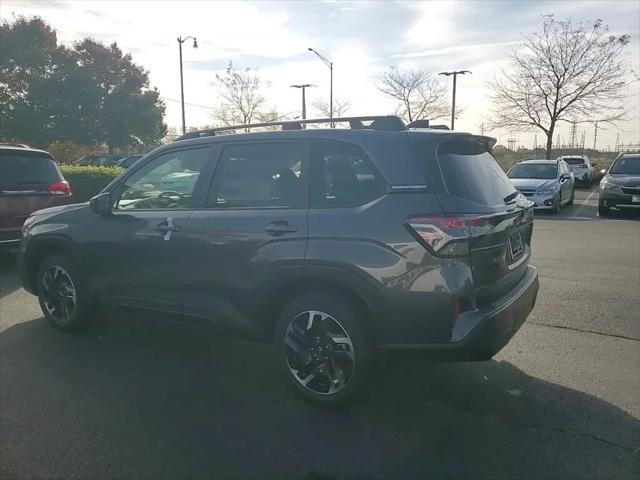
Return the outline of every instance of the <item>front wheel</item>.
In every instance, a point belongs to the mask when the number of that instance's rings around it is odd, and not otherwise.
[[[560,213],[561,203],[561,198],[560,193],[557,198],[556,200],[555,198],[554,204],[552,210],[552,214],[557,215]]]
[[[74,331],[81,330],[86,327],[87,315],[89,307],[84,297],[84,287],[77,264],[64,255],[53,255],[45,260],[40,266],[37,275],[37,292],[40,305],[45,317],[54,328],[64,331]]]
[[[279,317],[276,328],[276,353],[281,368],[290,385],[308,400],[323,405],[333,405],[345,402],[353,397],[365,382],[371,369],[373,361],[373,350],[363,325],[363,315],[351,301],[336,294],[324,293],[320,292],[301,295],[284,308]]]
[[[568,204],[570,206],[574,205],[575,199],[575,189],[576,188],[572,189],[572,193],[569,201]]]

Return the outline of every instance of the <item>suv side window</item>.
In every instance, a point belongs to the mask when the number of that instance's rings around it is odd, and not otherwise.
[[[360,149],[354,145],[333,141],[315,141],[312,145],[311,208],[346,208],[362,205],[380,196],[385,190],[385,184],[382,178],[372,163]]]
[[[156,157],[129,176],[119,189],[120,193],[115,203],[115,208],[121,210],[172,209],[176,210],[192,208],[191,201],[198,177],[206,164],[209,148],[198,148],[194,149],[171,151]]]
[[[289,208],[299,206],[303,201],[304,183],[303,166],[307,151],[305,143],[289,142],[280,142],[276,143],[263,143],[228,145],[222,152],[207,200],[207,208]]]

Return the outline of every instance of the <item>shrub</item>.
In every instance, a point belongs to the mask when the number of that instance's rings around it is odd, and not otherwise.
[[[60,165],[60,169],[63,175],[70,185],[72,193],[71,202],[76,203],[85,202],[98,193],[115,178],[123,172],[123,168],[115,167],[89,166],[65,165]]]

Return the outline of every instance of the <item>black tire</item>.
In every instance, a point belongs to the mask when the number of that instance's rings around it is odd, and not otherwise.
[[[38,270],[36,287],[40,306],[45,317],[52,326],[61,331],[83,331],[87,326],[88,317],[92,310],[85,294],[85,286],[77,263],[65,255],[53,255],[43,261]],[[45,283],[45,275],[52,275],[61,286],[59,290],[64,290],[65,301],[60,300],[61,295],[48,295]],[[72,307],[69,292],[72,288],[74,294],[74,300]],[[54,278],[47,276],[50,280]]]
[[[302,294],[287,305],[281,312],[277,320],[275,331],[275,349],[276,359],[289,384],[307,400],[319,405],[328,406],[342,404],[354,398],[365,383],[372,369],[374,358],[374,349],[365,328],[363,314],[349,299],[338,294],[320,291]],[[311,353],[306,357],[308,361],[301,366],[318,374],[319,387],[314,387],[313,380],[306,386],[301,383],[309,378],[310,374],[301,379],[294,371],[294,363],[301,358],[284,339],[293,339],[291,328],[310,317],[306,312],[322,312],[329,315],[330,320],[325,320],[319,315],[308,322],[315,324],[319,318],[321,324],[335,321],[345,332],[352,345],[353,367],[347,377],[342,369],[337,369],[333,363],[333,378],[339,377],[344,381],[337,392],[332,393],[328,392],[320,393],[313,389],[328,385],[334,387],[324,374],[319,373],[315,366],[320,362],[310,359]],[[348,361],[340,349],[338,362]],[[305,335],[311,331],[308,326]],[[303,368],[298,368],[298,373]]]
[[[567,205],[571,206],[574,205],[575,199],[575,187],[572,191],[572,194],[569,201]]]
[[[560,213],[561,205],[561,198],[559,194],[558,197],[558,198],[554,200],[554,206],[553,204],[552,214],[557,215]]]

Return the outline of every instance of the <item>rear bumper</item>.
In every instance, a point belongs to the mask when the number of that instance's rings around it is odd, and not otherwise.
[[[396,344],[380,346],[381,352],[395,355],[443,360],[462,361],[488,360],[501,350],[515,334],[523,324],[535,305],[539,288],[538,274],[536,268],[528,265],[526,274],[511,291],[488,307],[477,311],[464,313],[458,319],[453,329],[450,342],[441,344]]]
[[[590,175],[588,171],[582,169],[578,171],[574,170],[571,172],[574,174],[574,178],[576,182],[584,185],[589,183],[591,179],[590,180]]]

